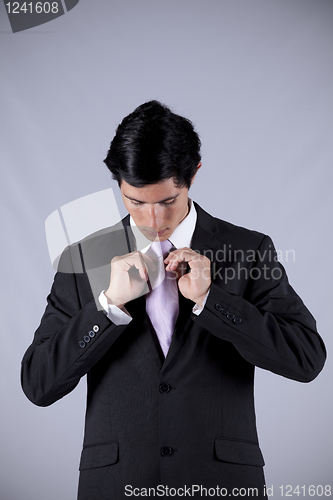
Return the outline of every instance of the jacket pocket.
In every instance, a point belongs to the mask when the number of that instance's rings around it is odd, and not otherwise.
[[[249,441],[243,441],[229,438],[217,437],[215,440],[215,450],[217,458],[222,461],[232,463],[244,465],[260,466],[261,467],[265,465],[261,451],[258,445]]]
[[[97,468],[106,466],[114,464],[118,461],[118,442],[109,442],[93,445],[89,445],[83,448],[81,456],[80,464],[79,469],[80,471],[88,469]]]

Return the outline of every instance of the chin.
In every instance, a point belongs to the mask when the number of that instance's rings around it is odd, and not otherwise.
[[[168,229],[163,231],[162,230],[161,234],[157,234],[157,236],[160,241],[164,241],[168,239],[171,234],[170,230]]]

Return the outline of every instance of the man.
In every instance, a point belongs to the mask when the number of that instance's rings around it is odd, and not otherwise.
[[[325,361],[325,348],[317,332],[314,319],[289,284],[283,267],[278,263],[271,240],[265,235],[236,226],[212,217],[188,198],[188,191],[200,166],[200,141],[190,122],[156,101],[151,101],[139,107],[119,125],[105,162],[117,181],[129,215],[112,229],[101,231],[70,247],[63,253],[42,321],[22,362],[22,384],[27,397],[37,405],[47,406],[69,393],[87,373],[88,391],[85,436],[80,465],[79,500],[107,500],[141,496],[236,496],[265,498],[263,460],[257,438],[253,397],[254,366],[258,366],[289,378],[307,383],[318,375]]]

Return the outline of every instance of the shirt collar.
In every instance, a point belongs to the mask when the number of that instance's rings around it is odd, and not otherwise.
[[[176,228],[172,234],[169,239],[172,243],[175,248],[177,249],[191,246],[192,239],[196,224],[197,218],[197,213],[193,202],[189,198],[190,208],[189,212],[187,215]],[[137,250],[141,251],[142,253],[146,253],[151,246],[152,242],[145,237],[138,229],[132,217],[130,215],[130,224],[135,237],[136,241]]]

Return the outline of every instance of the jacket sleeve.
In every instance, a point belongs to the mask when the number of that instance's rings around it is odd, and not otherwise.
[[[66,395],[75,388],[79,381],[102,357],[126,328],[127,325],[116,326],[107,317],[104,312],[98,310],[92,294],[90,299],[82,305],[78,291],[77,282],[78,276],[72,272],[57,272],[54,281],[50,294],[47,299],[47,306],[39,327],[36,332],[32,343],[23,357],[21,371],[21,381],[23,390],[27,397],[35,404],[41,406],[47,406]]]
[[[290,285],[284,267],[277,261],[273,243],[269,237],[265,235],[258,249],[256,261],[252,264],[243,261],[241,271],[239,266],[234,266],[235,273],[233,277],[234,281],[229,287],[224,283],[213,282],[204,309],[199,316],[193,316],[193,320],[218,338],[232,343],[243,358],[252,364],[288,378],[304,382],[308,382],[314,379],[322,369],[326,358],[325,346],[317,331],[314,318]]]

